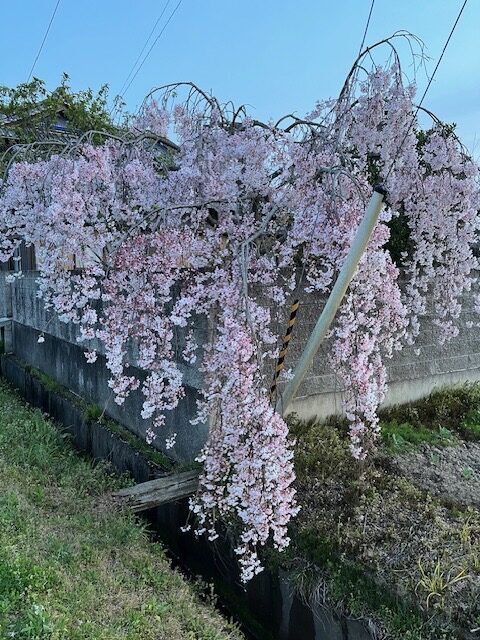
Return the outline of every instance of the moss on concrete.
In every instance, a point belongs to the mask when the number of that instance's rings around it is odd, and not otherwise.
[[[33,377],[40,381],[44,388],[65,398],[80,410],[83,414],[86,422],[98,422],[108,430],[118,436],[135,450],[140,452],[147,460],[156,465],[163,471],[186,470],[187,465],[179,465],[160,451],[151,447],[142,439],[117,422],[109,418],[100,406],[87,402],[79,396],[71,392],[52,377],[36,368],[25,364],[16,359],[14,360]]]

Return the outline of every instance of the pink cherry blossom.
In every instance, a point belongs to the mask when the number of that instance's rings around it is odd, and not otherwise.
[[[285,420],[274,411],[268,392],[278,351],[278,311],[287,309],[298,285],[302,301],[312,295],[328,295],[351,244],[376,180],[384,181],[388,193],[386,205],[331,330],[328,358],[345,390],[344,409],[349,421],[352,455],[363,459],[374,445],[379,429],[377,410],[387,391],[386,361],[405,344],[414,343],[431,299],[440,342],[456,335],[463,293],[473,287],[478,261],[473,250],[479,228],[480,197],[477,165],[468,157],[450,129],[437,122],[422,134],[414,117],[414,86],[404,86],[397,62],[391,67],[374,67],[360,83],[355,72],[338,100],[318,104],[305,120],[291,116],[276,125],[257,123],[242,110],[232,113],[190,86],[197,99],[172,105],[168,91],[165,100],[149,99],[125,142],[108,138],[98,146],[85,141],[43,158],[20,157],[9,169],[0,190],[0,260],[8,260],[22,241],[35,246],[39,267],[39,296],[64,322],[75,323],[89,363],[96,360],[98,340],[102,344],[115,401],[121,405],[134,389],[143,393],[142,418],[150,420],[146,438],[151,443],[164,425],[166,411],[174,410],[184,393],[184,367],[196,365],[204,377],[196,420],[209,423],[209,438],[199,458],[203,465],[198,494],[190,501],[199,533],[215,540],[219,520],[234,522],[239,533],[236,548],[244,581],[261,571],[258,548],[270,541],[280,550],[288,545],[287,525],[296,512],[292,445]],[[388,246],[392,229],[399,220],[407,226],[409,239],[400,263],[394,264]],[[165,150],[165,135],[175,136],[179,151]],[[137,379],[134,366],[145,370],[145,378]]]

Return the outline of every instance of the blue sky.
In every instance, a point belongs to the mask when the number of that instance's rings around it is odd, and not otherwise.
[[[231,99],[237,104],[248,103],[255,118],[276,118],[291,111],[303,115],[318,100],[336,95],[358,50],[371,0],[262,0],[183,0],[125,97],[129,109],[134,110],[151,87],[179,80],[191,80],[207,90],[212,90],[222,101]],[[146,38],[165,4],[165,0],[61,0],[47,40],[34,72],[52,88],[57,85],[64,70],[69,74],[73,88],[97,87],[107,82],[113,95],[119,91]],[[457,123],[460,135],[476,156],[480,156],[480,1],[470,0],[425,103],[445,121]],[[2,35],[0,39],[0,83],[12,86],[26,80],[54,7],[57,0],[0,0]],[[428,69],[432,70],[461,4],[461,0],[376,0],[367,40],[370,44],[400,29],[409,30],[424,39],[429,57]],[[403,47],[404,72],[413,75],[408,51]],[[179,1],[171,0],[156,33]],[[421,72],[418,76],[419,91],[423,89],[428,79]]]

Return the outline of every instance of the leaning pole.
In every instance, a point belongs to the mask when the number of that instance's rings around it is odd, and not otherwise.
[[[358,228],[357,232],[332,290],[311,334],[300,358],[294,370],[293,376],[278,399],[276,405],[276,411],[284,416],[287,412],[290,405],[312,362],[314,357],[327,333],[368,244],[379,217],[386,192],[382,186],[376,185],[373,189],[372,195],[364,216]]]

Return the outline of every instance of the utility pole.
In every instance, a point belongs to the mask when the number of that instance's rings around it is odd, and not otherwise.
[[[285,415],[314,358],[324,338],[327,333],[352,279],[378,220],[386,191],[382,186],[376,185],[374,189],[363,219],[359,226],[356,234],[337,279],[320,316],[300,358],[295,368],[293,377],[287,384],[283,393],[277,401],[276,409],[281,415]]]

